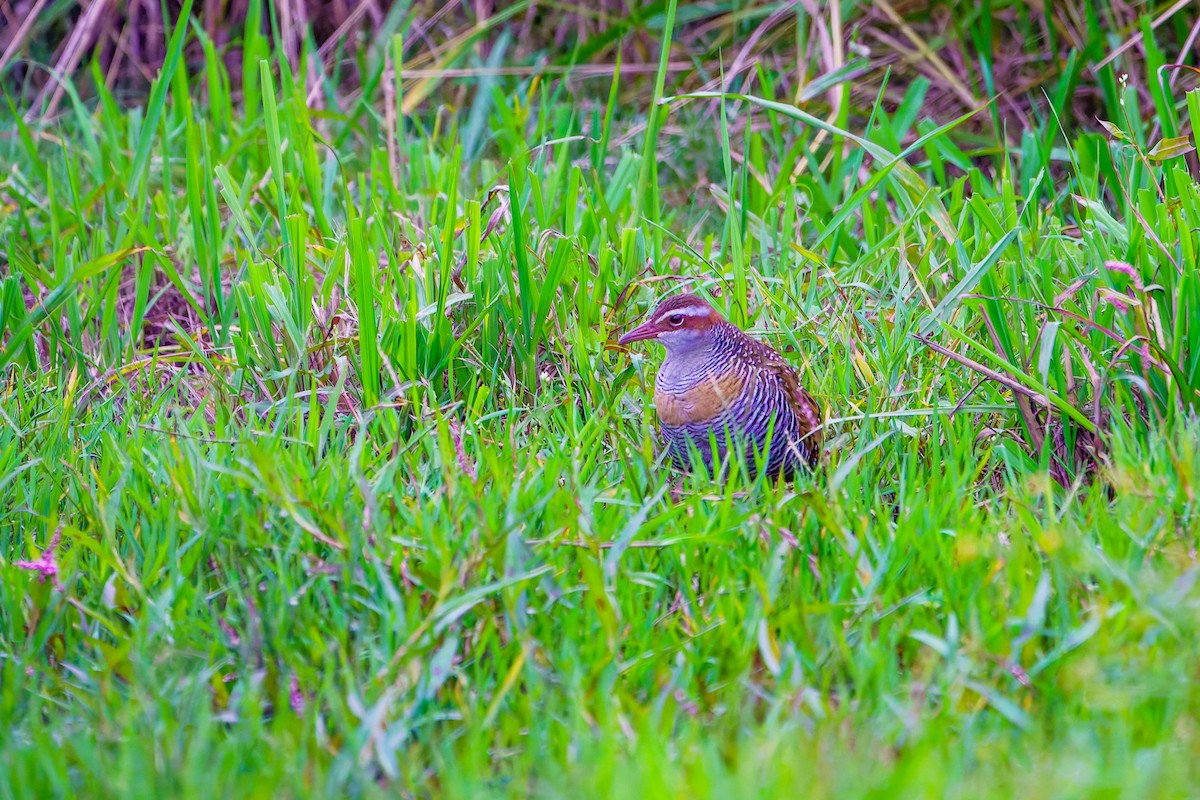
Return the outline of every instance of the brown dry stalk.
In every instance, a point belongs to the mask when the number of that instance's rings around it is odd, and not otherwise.
[[[62,81],[70,78],[77,68],[86,48],[97,38],[101,22],[110,4],[110,0],[94,0],[84,12],[80,20],[73,28],[61,55],[55,66],[55,71],[62,78],[53,80],[44,87],[28,112],[31,119],[35,111],[42,106],[46,94],[53,85],[54,90],[44,116],[52,116],[65,91],[65,86]]]
[[[1096,64],[1092,69],[1093,74],[1098,74],[1106,66],[1127,50],[1141,43],[1143,35],[1140,29],[1135,34],[1115,49],[1106,57]],[[1195,0],[1177,0],[1177,2],[1166,10],[1151,22],[1151,30],[1155,30],[1166,22],[1180,10],[1195,2]]]
[[[953,351],[924,337],[916,337],[923,343],[931,349],[997,382],[1013,391],[1016,395],[1025,397],[1048,409],[1053,407],[1049,400],[1043,395],[1024,386],[1018,382],[983,364]]]
[[[47,4],[48,0],[38,0],[34,6],[22,21],[5,51],[0,57],[0,74],[13,57],[25,39],[42,9]]]
[[[916,32],[896,11],[886,0],[875,0],[874,5],[880,9],[889,19],[909,40],[945,80],[952,90],[957,94],[967,107],[974,108],[983,105],[982,101],[975,97],[950,68],[946,63]]]

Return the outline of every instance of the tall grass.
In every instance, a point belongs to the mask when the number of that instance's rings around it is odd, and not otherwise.
[[[1069,87],[1040,101],[1041,122],[980,145],[979,116],[925,114],[928,83],[908,82],[898,103],[882,81],[862,113],[813,113],[763,67],[757,92],[671,92],[661,58],[648,107],[623,104],[619,74],[596,102],[560,80],[496,77],[462,115],[422,109],[402,38],[385,38],[360,96],[319,109],[309,99],[312,41],[290,63],[263,35],[249,34],[232,72],[200,31],[176,25],[144,107],[126,107],[98,81],[55,125],[38,125],[11,99],[0,141],[0,252],[6,265],[0,288],[0,710],[5,796],[748,795],[1161,796],[1194,781],[1196,617],[1198,310],[1194,232],[1200,225],[1191,148],[1200,96],[1120,82],[1119,61],[1102,68],[1099,84],[1118,87],[1095,126],[1064,135],[1054,123],[1074,98]],[[793,487],[687,478],[677,493],[655,452],[647,391],[657,353],[617,349],[614,332],[641,317],[655,297],[685,284],[702,290],[795,362],[829,417],[826,464]],[[671,1],[660,9],[668,33],[685,13]],[[199,42],[202,69],[183,69],[182,52]],[[849,70],[823,88],[850,95]]]

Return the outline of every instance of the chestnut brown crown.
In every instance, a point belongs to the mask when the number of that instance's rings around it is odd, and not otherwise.
[[[664,298],[656,307],[644,323],[619,338],[618,344],[627,344],[632,342],[659,338],[662,334],[678,330],[706,331],[726,321],[707,301],[694,294],[684,293]]]

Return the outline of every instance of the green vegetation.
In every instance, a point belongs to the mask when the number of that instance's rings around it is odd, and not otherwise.
[[[641,83],[612,69],[607,79],[497,74],[516,29],[497,17],[404,82],[414,17],[395,12],[357,54],[356,81],[310,81],[317,43],[301,39],[293,65],[251,24],[234,65],[203,26],[173,26],[145,101],[130,105],[106,88],[100,66],[64,75],[61,116],[39,116],[48,95],[8,80],[0,135],[0,797],[581,797],[1194,797],[1200,662],[1200,420],[1200,195],[1193,148],[1200,104],[1187,70],[1162,69],[1166,36],[1183,37],[1196,20],[1141,18],[1137,46],[1100,65],[1123,40],[1091,16],[1055,72],[1018,97],[1027,127],[1016,127],[1005,99],[941,116],[958,88],[899,69],[864,72],[803,57],[832,26],[878,23],[886,3],[810,18],[803,4],[728,12],[713,52],[692,50],[706,17],[671,1],[575,44],[560,62],[625,58],[622,36],[678,34],[698,73],[734,61],[743,42],[778,11],[756,68],[729,96],[671,68],[666,50]],[[655,458],[649,391],[658,351],[616,349],[616,334],[685,281],[793,359],[829,415],[826,464],[793,486],[676,476]],[[986,100],[1004,89],[985,2],[935,45],[969,55],[964,91]],[[817,90],[780,89],[802,62]],[[1041,30],[1022,3],[1005,30]]]

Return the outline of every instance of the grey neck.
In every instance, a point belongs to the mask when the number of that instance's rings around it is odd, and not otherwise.
[[[691,388],[704,377],[714,359],[716,349],[714,341],[682,349],[667,349],[667,355],[658,373],[656,381],[658,388],[665,391],[676,392]]]

